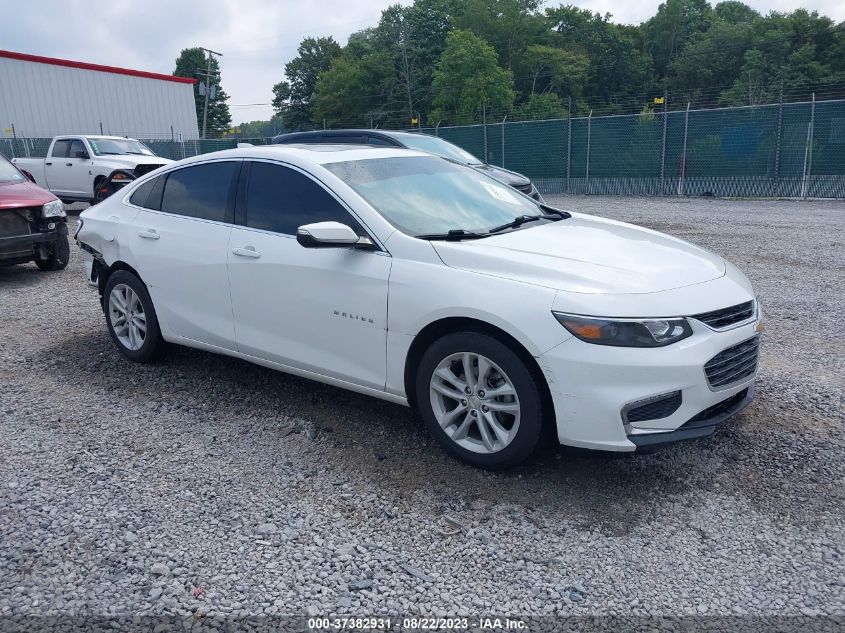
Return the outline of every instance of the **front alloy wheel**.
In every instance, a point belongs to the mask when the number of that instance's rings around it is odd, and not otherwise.
[[[490,469],[508,468],[526,460],[534,451],[541,435],[543,411],[541,387],[542,374],[532,370],[529,357],[521,355],[506,343],[486,333],[466,331],[449,334],[433,342],[423,355],[417,370],[415,388],[416,402],[429,430],[448,453],[472,465]]]
[[[506,373],[485,355],[469,352],[450,354],[439,363],[431,378],[430,385],[431,406],[441,428],[452,441],[469,451],[485,454],[496,453],[510,444],[518,432],[520,421],[520,404],[512,383]]]

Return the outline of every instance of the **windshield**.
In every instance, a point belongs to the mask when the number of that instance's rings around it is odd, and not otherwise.
[[[4,183],[13,182],[22,182],[27,179],[4,157],[0,155],[0,182]]]
[[[137,140],[131,139],[118,139],[96,138],[87,137],[87,139],[95,155],[139,155],[156,156],[151,150]]]
[[[508,222],[521,215],[537,215],[543,213],[538,205],[528,198],[473,169],[432,156],[407,156],[342,162],[325,164],[324,167],[346,183],[398,229],[411,236],[445,233],[451,230],[484,231]]]
[[[484,164],[477,157],[455,145],[437,137],[420,134],[404,134],[396,139],[401,142],[408,148],[433,154],[454,160],[461,163],[469,165],[479,165]]]

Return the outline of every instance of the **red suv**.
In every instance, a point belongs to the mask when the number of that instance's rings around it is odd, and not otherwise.
[[[4,157],[0,154],[0,266],[34,261],[41,270],[60,270],[66,268],[69,258],[69,247],[67,222],[63,203],[55,196],[32,182]]]

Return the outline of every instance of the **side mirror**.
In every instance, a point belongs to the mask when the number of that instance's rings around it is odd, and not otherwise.
[[[75,157],[79,159],[88,159],[89,155],[87,151],[83,150],[80,150],[75,153]]]
[[[371,246],[372,242],[367,238],[361,238],[347,225],[333,221],[327,221],[300,226],[297,231],[297,242],[305,248],[319,248],[353,246],[359,245],[364,246]]]

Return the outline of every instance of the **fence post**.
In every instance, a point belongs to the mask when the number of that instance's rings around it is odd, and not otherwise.
[[[809,120],[805,148],[802,184],[801,197],[806,199],[808,183],[812,167],[812,150],[815,104],[815,92],[812,95],[810,122]]]
[[[567,134],[567,152],[566,175],[566,194],[570,193],[570,179],[571,157],[571,150],[572,122],[571,115],[571,95],[568,99],[568,110],[567,123],[568,127]]]
[[[591,108],[588,118],[587,140],[586,151],[586,178],[585,189],[586,195],[590,195],[590,188],[589,171],[590,161],[591,127],[592,110]]]
[[[782,134],[783,112],[783,77],[781,77],[780,84],[779,106],[776,136],[774,175],[775,180],[774,185],[774,194],[778,196],[782,195],[780,183],[780,164],[781,144]]]
[[[501,124],[501,146],[502,150],[501,165],[503,169],[505,166],[505,126],[508,116],[506,114]]]
[[[483,138],[484,154],[484,162],[487,163],[489,155],[488,152],[488,138],[486,118],[486,104],[483,104],[482,111]]]
[[[684,132],[681,165],[681,171],[678,189],[678,195],[680,196],[684,195],[685,175],[686,156],[688,132],[688,123],[690,106],[690,102],[688,100],[685,116]]]
[[[660,195],[665,196],[665,165],[666,143],[667,130],[668,110],[668,90],[664,88],[663,107],[663,124],[662,137],[661,158],[660,181]]]

